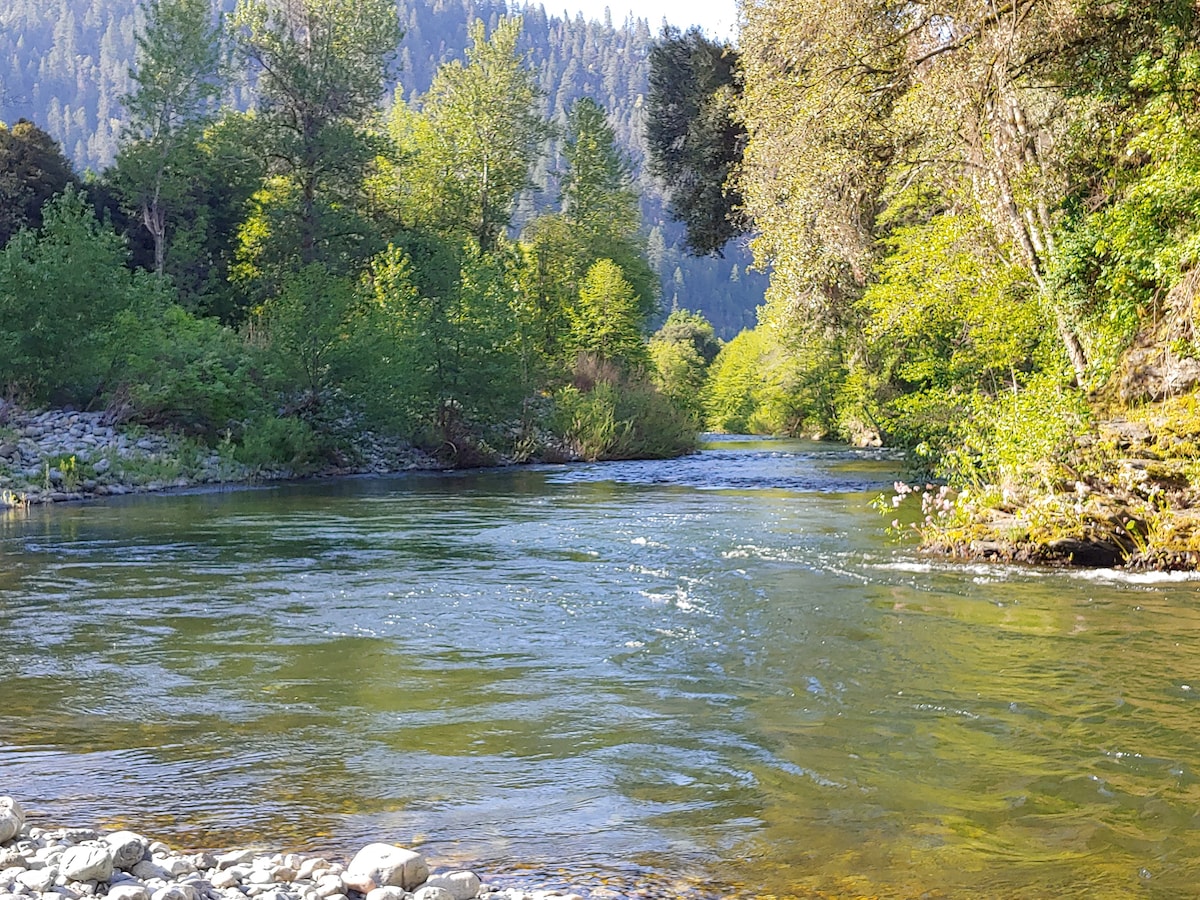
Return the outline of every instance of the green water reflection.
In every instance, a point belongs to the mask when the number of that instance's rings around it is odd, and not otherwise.
[[[18,794],[44,822],[123,823],[191,847],[253,843],[347,853],[368,838],[422,843],[433,857],[505,872],[520,864],[564,870],[563,881],[652,869],[666,879],[751,896],[1179,897],[1193,894],[1200,874],[1198,583],[931,563],[887,542],[866,503],[895,473],[886,458],[810,445],[725,443],[689,461],[384,479],[152,498],[35,512],[0,519],[0,791]]]

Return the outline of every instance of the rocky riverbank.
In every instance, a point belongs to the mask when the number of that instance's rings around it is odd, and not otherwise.
[[[211,448],[191,438],[134,428],[122,429],[108,422],[104,413],[57,410],[30,412],[0,402],[0,509],[11,507],[194,486],[285,479],[301,474],[285,466],[265,467],[241,463],[228,442]],[[358,436],[352,461],[314,474],[380,473],[441,467],[435,459],[409,446],[384,442],[369,433]]]
[[[548,890],[529,891],[486,884],[472,871],[433,869],[421,853],[386,843],[372,843],[360,849],[346,865],[320,857],[288,853],[265,853],[248,849],[218,853],[179,853],[160,842],[130,831],[104,832],[87,828],[45,829],[28,824],[19,802],[5,795],[0,798],[0,900],[83,900],[103,897],[114,900],[380,900],[586,900],[581,894]]]
[[[1136,407],[1123,403],[1098,417],[1087,431],[1043,460],[1037,470],[1009,484],[984,486],[959,492],[929,486],[922,492],[898,486],[898,498],[912,492],[921,496],[921,522],[915,525],[928,551],[958,558],[1139,570],[1200,571],[1200,393],[1192,392],[1159,400],[1144,400]]]

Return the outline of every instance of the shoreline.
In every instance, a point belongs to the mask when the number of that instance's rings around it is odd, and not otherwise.
[[[239,461],[228,443],[212,447],[179,435],[136,428],[123,429],[107,422],[104,413],[55,409],[32,412],[0,404],[0,511],[61,502],[79,502],[98,498],[179,490],[245,486],[339,476],[399,474],[408,471],[444,471],[447,467],[426,453],[405,444],[383,442],[370,432],[362,435],[355,448],[358,461],[304,473],[282,465],[273,467],[251,466]]]
[[[518,876],[499,875],[486,882],[469,869],[432,865],[421,852],[378,840],[361,847],[348,862],[320,855],[245,848],[217,851],[180,852],[163,842],[132,831],[76,827],[42,827],[31,823],[18,800],[0,795],[0,900],[87,900],[96,896],[115,900],[623,900],[628,894],[601,887],[590,889],[524,888],[502,885]]]

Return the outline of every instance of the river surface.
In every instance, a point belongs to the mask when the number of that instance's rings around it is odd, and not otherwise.
[[[254,846],[348,854],[370,839],[421,846],[435,865],[468,864],[488,876],[671,896],[1196,897],[1200,883],[1200,583],[1176,577],[1067,572],[931,561],[889,538],[868,501],[890,487],[898,466],[884,454],[807,443],[724,440],[685,460],[369,478],[59,506],[0,517],[0,792],[18,796],[41,824],[126,825],[184,848]]]

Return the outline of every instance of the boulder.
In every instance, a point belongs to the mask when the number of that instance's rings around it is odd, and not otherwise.
[[[24,824],[24,812],[16,800],[8,796],[0,796],[0,844],[16,837],[20,832]]]
[[[145,858],[149,850],[149,840],[131,831],[118,831],[107,835],[104,839],[109,846],[113,859],[114,868],[127,871]]]
[[[113,859],[110,847],[105,844],[93,843],[95,844],[83,844],[69,848],[63,853],[59,863],[61,874],[69,881],[108,881],[114,872]]]
[[[420,853],[386,843],[372,843],[362,848],[355,856],[342,877],[347,887],[366,893],[376,888],[392,885],[412,890],[424,882],[429,874],[428,864]]]
[[[471,900],[477,896],[481,885],[480,879],[473,873],[469,871],[453,871],[451,872],[431,875],[425,883],[425,887],[440,887],[450,892],[454,900]]]

